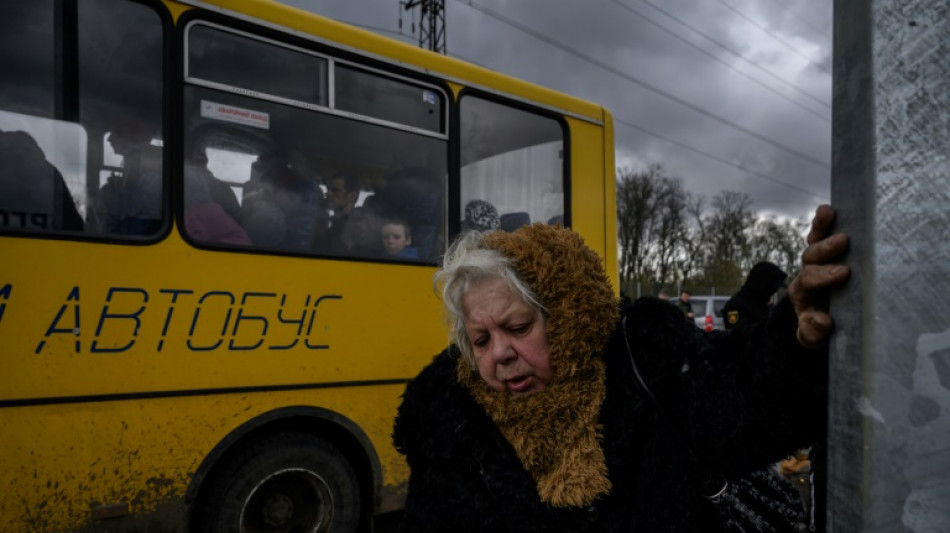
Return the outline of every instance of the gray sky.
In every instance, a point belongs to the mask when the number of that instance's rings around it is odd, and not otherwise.
[[[446,0],[446,42],[449,55],[604,105],[614,114],[616,166],[639,170],[652,163],[662,164],[670,175],[681,178],[689,191],[711,198],[723,190],[744,192],[752,198],[756,210],[809,219],[816,205],[830,199],[832,2],[817,0],[487,0]],[[419,36],[410,32],[413,14],[403,11],[402,36],[398,24],[400,9],[398,0],[281,0],[297,7],[415,44]]]

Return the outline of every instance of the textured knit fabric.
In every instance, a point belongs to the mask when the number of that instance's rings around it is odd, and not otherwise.
[[[486,201],[477,199],[468,202],[465,207],[464,214],[464,218],[462,224],[463,230],[476,230],[480,231],[498,229],[500,226],[500,218],[497,210],[494,205]]]

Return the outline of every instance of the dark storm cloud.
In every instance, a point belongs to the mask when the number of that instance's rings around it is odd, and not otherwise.
[[[710,198],[724,190],[744,192],[754,200],[753,208],[799,217],[809,217],[815,205],[830,198],[831,4],[820,0],[585,0],[446,0],[447,49],[450,55],[605,105],[614,114],[617,165],[635,169],[655,162],[663,165],[669,174],[682,179],[688,190]],[[392,36],[398,30],[398,0],[286,0],[299,7]],[[418,38],[410,33],[411,15],[403,11],[403,39],[413,43]]]

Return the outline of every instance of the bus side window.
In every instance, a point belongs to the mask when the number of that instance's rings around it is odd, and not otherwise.
[[[228,183],[218,178],[208,167],[207,150],[195,147],[186,159],[184,171],[184,185],[185,209],[184,213],[185,231],[196,240],[205,242],[238,245],[251,245],[251,240],[241,223],[243,218],[241,208],[236,195]]]
[[[288,158],[276,154],[264,153],[251,166],[251,177],[244,186],[242,206],[243,224],[253,243],[259,246],[299,251],[306,251],[327,232],[329,216],[324,195],[316,179],[292,164]]]
[[[158,232],[162,224],[162,148],[151,143],[157,137],[159,125],[150,121],[142,120],[130,114],[118,117],[110,130],[107,142],[116,156],[121,157],[120,171],[112,173],[98,191],[92,215],[92,219],[99,232],[114,235],[148,236]]]
[[[442,245],[440,226],[442,201],[441,182],[424,167],[407,167],[391,173],[374,182],[374,194],[366,199],[363,208],[372,210],[382,221],[406,223],[417,256],[412,258],[427,261],[435,260],[436,256]]]
[[[532,222],[563,223],[566,201],[564,190],[564,161],[562,155],[564,144],[564,129],[556,119],[475,96],[465,95],[460,99],[461,163],[460,187],[461,229],[501,229],[509,232]]]
[[[186,36],[188,58],[184,99],[186,152],[201,146],[219,153],[221,165],[212,170],[238,191],[241,210],[239,220],[255,249],[270,252],[300,254],[342,259],[391,260],[384,252],[381,233],[384,219],[390,217],[405,221],[420,255],[412,261],[434,263],[444,245],[445,188],[448,142],[445,93],[434,86],[375,69],[359,68],[316,50],[307,50],[198,20],[189,25]]]
[[[77,209],[73,198],[60,171],[50,163],[35,139],[24,131],[0,131],[0,207],[0,228],[14,230],[56,230],[83,231],[84,222]]]
[[[0,50],[0,130],[14,135],[5,136],[0,197],[1,231],[35,231],[106,236],[127,235],[137,237],[158,235],[164,223],[164,189],[161,154],[164,52],[162,19],[154,7],[137,2],[108,0],[71,1],[65,2],[6,2],[0,20],[0,31],[5,43]],[[144,195],[139,195],[125,182],[145,168],[156,176]],[[114,156],[108,142],[125,143]],[[115,181],[101,188],[101,178],[115,176]],[[144,146],[140,157],[130,157],[131,150]],[[122,129],[127,125],[134,131],[129,138]]]

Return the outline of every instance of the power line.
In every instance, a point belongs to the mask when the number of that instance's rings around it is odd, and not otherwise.
[[[815,193],[746,167],[740,164],[737,164],[720,157],[667,137],[622,119],[614,117],[614,122],[642,132],[718,162],[728,165],[755,176],[804,194],[810,197],[823,201],[828,201],[826,198]]]
[[[742,171],[752,175],[783,186],[817,199],[827,202],[827,198],[819,195],[813,192],[788,183],[773,177],[748,168],[740,164],[734,163],[722,157],[707,152],[679,141],[675,140],[626,120],[614,116],[614,122],[623,125],[700,155]],[[457,54],[453,54],[453,56],[462,60],[488,68],[488,67],[464,56]]]
[[[830,118],[792,99],[745,72],[743,72],[714,54],[690,41],[674,31],[659,24],[645,15],[635,10],[630,6],[618,0],[610,0],[615,4],[637,16],[648,23],[660,29],[689,46],[734,71],[789,102],[822,120],[829,123],[831,122]]]
[[[615,122],[649,135],[694,153],[740,170],[749,174],[823,201],[828,201],[826,198],[815,193],[746,167],[679,141],[675,140],[626,120],[615,117]],[[360,27],[378,32],[386,33],[398,36],[404,39],[412,38],[402,33],[374,26],[339,20],[347,24]],[[478,64],[488,69],[488,66],[459,54],[452,54],[456,57],[473,64]]]
[[[513,27],[565,52],[604,69],[645,89],[719,122],[779,149],[795,155],[820,167],[829,169],[831,164],[819,160],[742,126],[736,123],[702,108],[644,81],[623,72],[605,63],[562,44],[550,38],[498,13],[476,3],[472,0],[456,0],[488,16]]]
[[[819,36],[827,35],[828,33],[827,29],[823,30],[819,28],[815,25],[802,17],[792,13],[791,16],[814,31]],[[787,10],[789,6],[786,0],[772,0],[776,3]],[[828,42],[828,38],[826,36],[825,41]]]
[[[791,51],[809,62],[813,66],[831,75],[831,72],[823,66],[816,63],[802,53],[794,46],[784,40],[767,28],[724,0],[717,0],[736,14],[774,39],[785,46]]]
[[[787,84],[797,92],[811,99],[825,107],[831,110],[831,105],[814,95],[800,88],[791,82],[774,73],[726,45],[697,29],[688,23],[684,21],[648,0],[640,0],[645,4],[690,30],[723,49],[729,52],[770,76]]]

